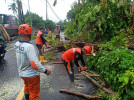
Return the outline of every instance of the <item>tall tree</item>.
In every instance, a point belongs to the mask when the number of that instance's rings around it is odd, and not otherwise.
[[[34,13],[31,13],[32,21],[32,23],[33,27],[37,27],[37,28],[41,27],[45,27],[44,21],[42,17],[41,18],[38,14]],[[25,20],[26,24],[30,24],[29,25],[31,24],[29,13],[28,11],[25,15]]]
[[[21,0],[16,0],[18,9],[18,12],[19,24],[24,24],[25,23],[24,20],[23,9]]]
[[[67,12],[67,18],[68,20],[75,19],[75,15],[79,12],[78,8],[78,4],[75,2],[71,8],[71,10],[69,10],[68,14]]]
[[[17,6],[15,2],[14,2],[11,4],[7,6],[9,7],[8,10],[12,10],[14,15],[15,16],[17,12]]]
[[[56,26],[54,22],[50,20],[45,20],[44,22],[46,30],[47,29],[54,30],[55,26]]]
[[[24,21],[23,11],[22,2],[21,0],[12,0],[13,2],[14,3],[10,4],[8,9],[13,11],[14,15],[16,15],[14,14],[18,12],[19,25],[20,24],[26,23]],[[6,0],[5,1],[6,3]]]

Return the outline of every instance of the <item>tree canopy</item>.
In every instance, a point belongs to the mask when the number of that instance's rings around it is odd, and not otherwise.
[[[24,15],[25,19],[25,23],[30,25],[31,24],[30,19],[30,18],[29,14],[31,14],[32,26],[35,27],[39,28],[40,27],[44,27],[46,29],[50,28],[48,29],[53,30],[54,30],[54,29],[56,25],[53,21],[49,20],[42,20],[44,19],[37,14],[35,13],[29,13],[28,10],[27,13]]]
[[[69,10],[68,14],[67,12],[67,18],[68,20],[72,20],[75,19],[76,14],[79,12],[78,8],[78,4],[75,2],[71,8],[71,10]]]

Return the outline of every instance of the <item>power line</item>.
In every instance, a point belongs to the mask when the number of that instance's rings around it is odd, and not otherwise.
[[[49,6],[49,7],[55,16],[61,21],[62,21],[55,12],[48,1],[47,2]],[[42,3],[46,4],[44,1],[40,0]],[[28,7],[26,4],[22,3],[24,6]],[[38,12],[40,12],[39,9]],[[47,16],[48,18],[50,17],[48,16]],[[31,9],[32,9],[32,8],[31,7]]]
[[[51,10],[57,18],[61,21],[62,21],[55,12],[48,1],[47,2]],[[43,3],[46,3],[44,2],[41,0],[39,0]]]
[[[49,6],[51,9],[51,10],[60,21],[62,21],[55,12],[49,3],[50,2],[47,2]]]

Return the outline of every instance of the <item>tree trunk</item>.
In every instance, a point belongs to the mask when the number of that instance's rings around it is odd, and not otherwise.
[[[80,0],[78,0],[78,10],[80,10]]]
[[[18,17],[20,26],[22,24],[24,24],[24,18],[23,13],[22,4],[21,0],[17,0],[18,12]]]

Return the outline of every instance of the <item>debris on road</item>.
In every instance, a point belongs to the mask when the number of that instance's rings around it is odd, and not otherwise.
[[[86,76],[89,80],[90,78],[90,81],[96,85],[98,87],[102,89],[106,92],[110,94],[111,95],[115,95],[114,91],[108,88],[107,88],[103,85],[101,85],[104,84],[104,82],[102,83],[102,80],[100,83],[102,84],[99,84],[95,79],[91,78],[91,76],[89,75],[90,74],[84,71],[80,72],[82,73],[82,75]],[[100,80],[100,79],[99,78],[99,80]]]
[[[83,97],[89,99],[100,99],[101,96],[104,96],[102,95],[95,96],[91,95],[88,95],[74,91],[72,91],[64,89],[60,89],[59,91],[60,93],[64,93],[71,94]]]

